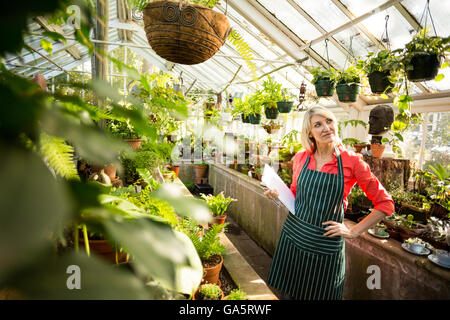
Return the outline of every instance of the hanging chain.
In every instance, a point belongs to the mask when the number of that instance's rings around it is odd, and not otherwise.
[[[327,57],[328,69],[332,68],[331,67],[329,59],[328,43],[329,39],[327,37],[325,40],[325,46]]]
[[[437,35],[437,34],[433,18],[431,14],[430,8],[429,3],[430,5],[430,0],[427,0],[427,2],[423,12],[422,13],[419,23],[421,27],[422,26],[422,22],[425,16],[425,23],[423,28],[426,28],[428,24],[428,15],[430,18],[431,24],[436,37]]]
[[[386,15],[385,20],[385,28],[381,37],[382,42],[388,43],[387,44],[388,50],[391,51],[391,44],[388,33],[388,27],[389,15]],[[385,35],[385,39],[384,37]]]

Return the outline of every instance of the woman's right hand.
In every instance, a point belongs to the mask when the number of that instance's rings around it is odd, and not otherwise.
[[[269,199],[277,200],[278,198],[278,192],[275,190],[271,190],[267,188],[264,188],[264,196],[268,198]]]

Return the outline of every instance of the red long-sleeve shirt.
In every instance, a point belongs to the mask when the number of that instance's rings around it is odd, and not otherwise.
[[[344,207],[347,208],[348,202],[347,198],[353,186],[357,183],[374,205],[374,209],[379,210],[389,216],[394,212],[394,203],[391,197],[379,181],[370,170],[369,166],[363,159],[362,155],[346,150],[343,146],[338,146],[341,153],[344,175]],[[294,156],[293,163],[293,172],[291,190],[295,197],[297,186],[297,180],[301,171],[307,159],[308,153],[310,156],[310,161],[307,167],[309,169],[316,170],[316,164],[314,155],[308,151],[300,151]],[[333,153],[333,160],[327,163],[322,167],[321,172],[327,173],[338,174],[337,156]]]

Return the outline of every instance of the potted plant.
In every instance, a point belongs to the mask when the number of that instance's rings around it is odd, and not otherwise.
[[[250,123],[250,119],[249,117],[250,111],[249,100],[249,96],[247,96],[243,98],[245,99],[238,99],[240,98],[235,99],[234,103],[234,107],[232,111],[233,118],[234,116],[240,115],[243,123]]]
[[[219,286],[215,284],[210,283],[206,283],[202,285],[193,293],[192,300],[223,300],[224,296],[223,292]]]
[[[195,170],[196,179],[208,178],[208,165],[203,159],[202,162],[194,164]]]
[[[217,196],[201,194],[201,196],[206,202],[208,206],[212,213],[214,220],[214,224],[221,224],[225,223],[226,215],[226,211],[231,202],[238,201],[230,197],[225,197],[223,191],[216,195]]]
[[[138,150],[141,146],[141,144],[144,139],[141,139],[138,133],[134,129],[132,125],[129,120],[123,121],[115,120],[111,120],[107,125],[107,131],[111,132],[115,136],[122,138],[126,142],[134,149],[132,150]]]
[[[345,70],[338,71],[338,74],[336,78],[337,85],[336,86],[336,90],[338,97],[339,101],[347,103],[352,102],[356,102],[359,95],[361,89],[361,85],[360,70],[353,66],[351,66]]]
[[[264,129],[265,129],[268,134],[275,134],[279,131],[281,127],[281,123],[280,123],[275,120],[270,120],[262,125]]]
[[[292,94],[291,96],[286,88],[283,88],[281,92],[282,97],[280,101],[277,102],[277,107],[280,113],[289,113],[291,110],[293,106],[293,103],[292,98],[293,100]]]
[[[192,242],[202,262],[205,273],[202,280],[202,283],[208,283],[217,284],[219,279],[219,275],[223,262],[223,254],[227,248],[220,243],[219,235],[222,229],[226,227],[229,223],[225,223],[220,225],[214,224],[211,227],[200,240],[196,234],[189,233],[188,235]]]
[[[242,289],[239,288],[231,290],[230,294],[224,297],[223,300],[248,300],[247,294]]]
[[[436,167],[429,165],[429,167],[432,171],[431,188],[432,186],[433,193],[431,196],[433,203],[431,209],[431,213],[435,216],[441,218],[448,218],[450,206],[448,196],[448,191],[450,187],[450,180],[449,182],[450,174],[450,170],[438,163]]]
[[[281,92],[282,86],[281,84],[274,81],[269,75],[267,78],[268,79],[263,82],[262,97],[264,108],[265,115],[267,119],[277,119],[279,112],[277,106],[277,102],[281,100],[282,98]]]
[[[372,154],[372,157],[377,158],[381,158],[386,146],[385,145],[384,146],[382,141],[376,141],[372,140],[370,145],[370,149]]]
[[[333,96],[336,85],[337,71],[332,68],[328,69],[324,69],[320,67],[316,67],[311,69],[310,71],[313,76],[312,84],[314,84],[317,96],[320,97],[329,97]]]
[[[262,112],[262,98],[261,94],[258,90],[248,99],[249,107],[249,119],[251,124],[260,124],[261,120]]]
[[[375,94],[390,93],[397,84],[402,74],[402,57],[398,54],[400,50],[396,50],[392,52],[388,50],[381,50],[375,56],[375,52],[371,52],[366,56],[366,60],[359,60],[356,67],[361,70],[368,78],[371,91]]]
[[[436,78],[444,56],[446,52],[450,51],[450,37],[443,38],[436,36],[428,36],[429,28],[428,26],[417,33],[410,42],[406,44],[404,54],[403,62],[405,66],[408,80],[415,82],[432,80]],[[442,80],[443,76],[442,74],[437,80]]]

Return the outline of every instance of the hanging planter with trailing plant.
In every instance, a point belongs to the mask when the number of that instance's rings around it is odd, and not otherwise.
[[[428,36],[429,26],[426,26],[416,34],[410,42],[406,44],[404,55],[404,63],[406,70],[408,80],[415,82],[426,81],[436,79],[437,82],[444,78],[443,74],[438,75],[445,53],[450,51],[450,37],[443,38],[438,36],[435,29],[429,6],[429,0],[428,0],[422,15],[420,24],[425,16],[425,23],[428,17],[429,16],[435,35],[436,36]]]
[[[360,93],[361,89],[359,70],[354,66],[352,66],[347,69],[339,72],[337,79],[338,83],[336,87],[336,91],[340,102],[350,103],[351,102],[356,102]]]
[[[276,120],[279,114],[279,111],[275,102],[271,104],[266,104],[264,110],[265,115],[267,119]]]
[[[249,117],[250,123],[256,125],[260,124],[262,116],[261,114],[251,113],[250,112]]]

